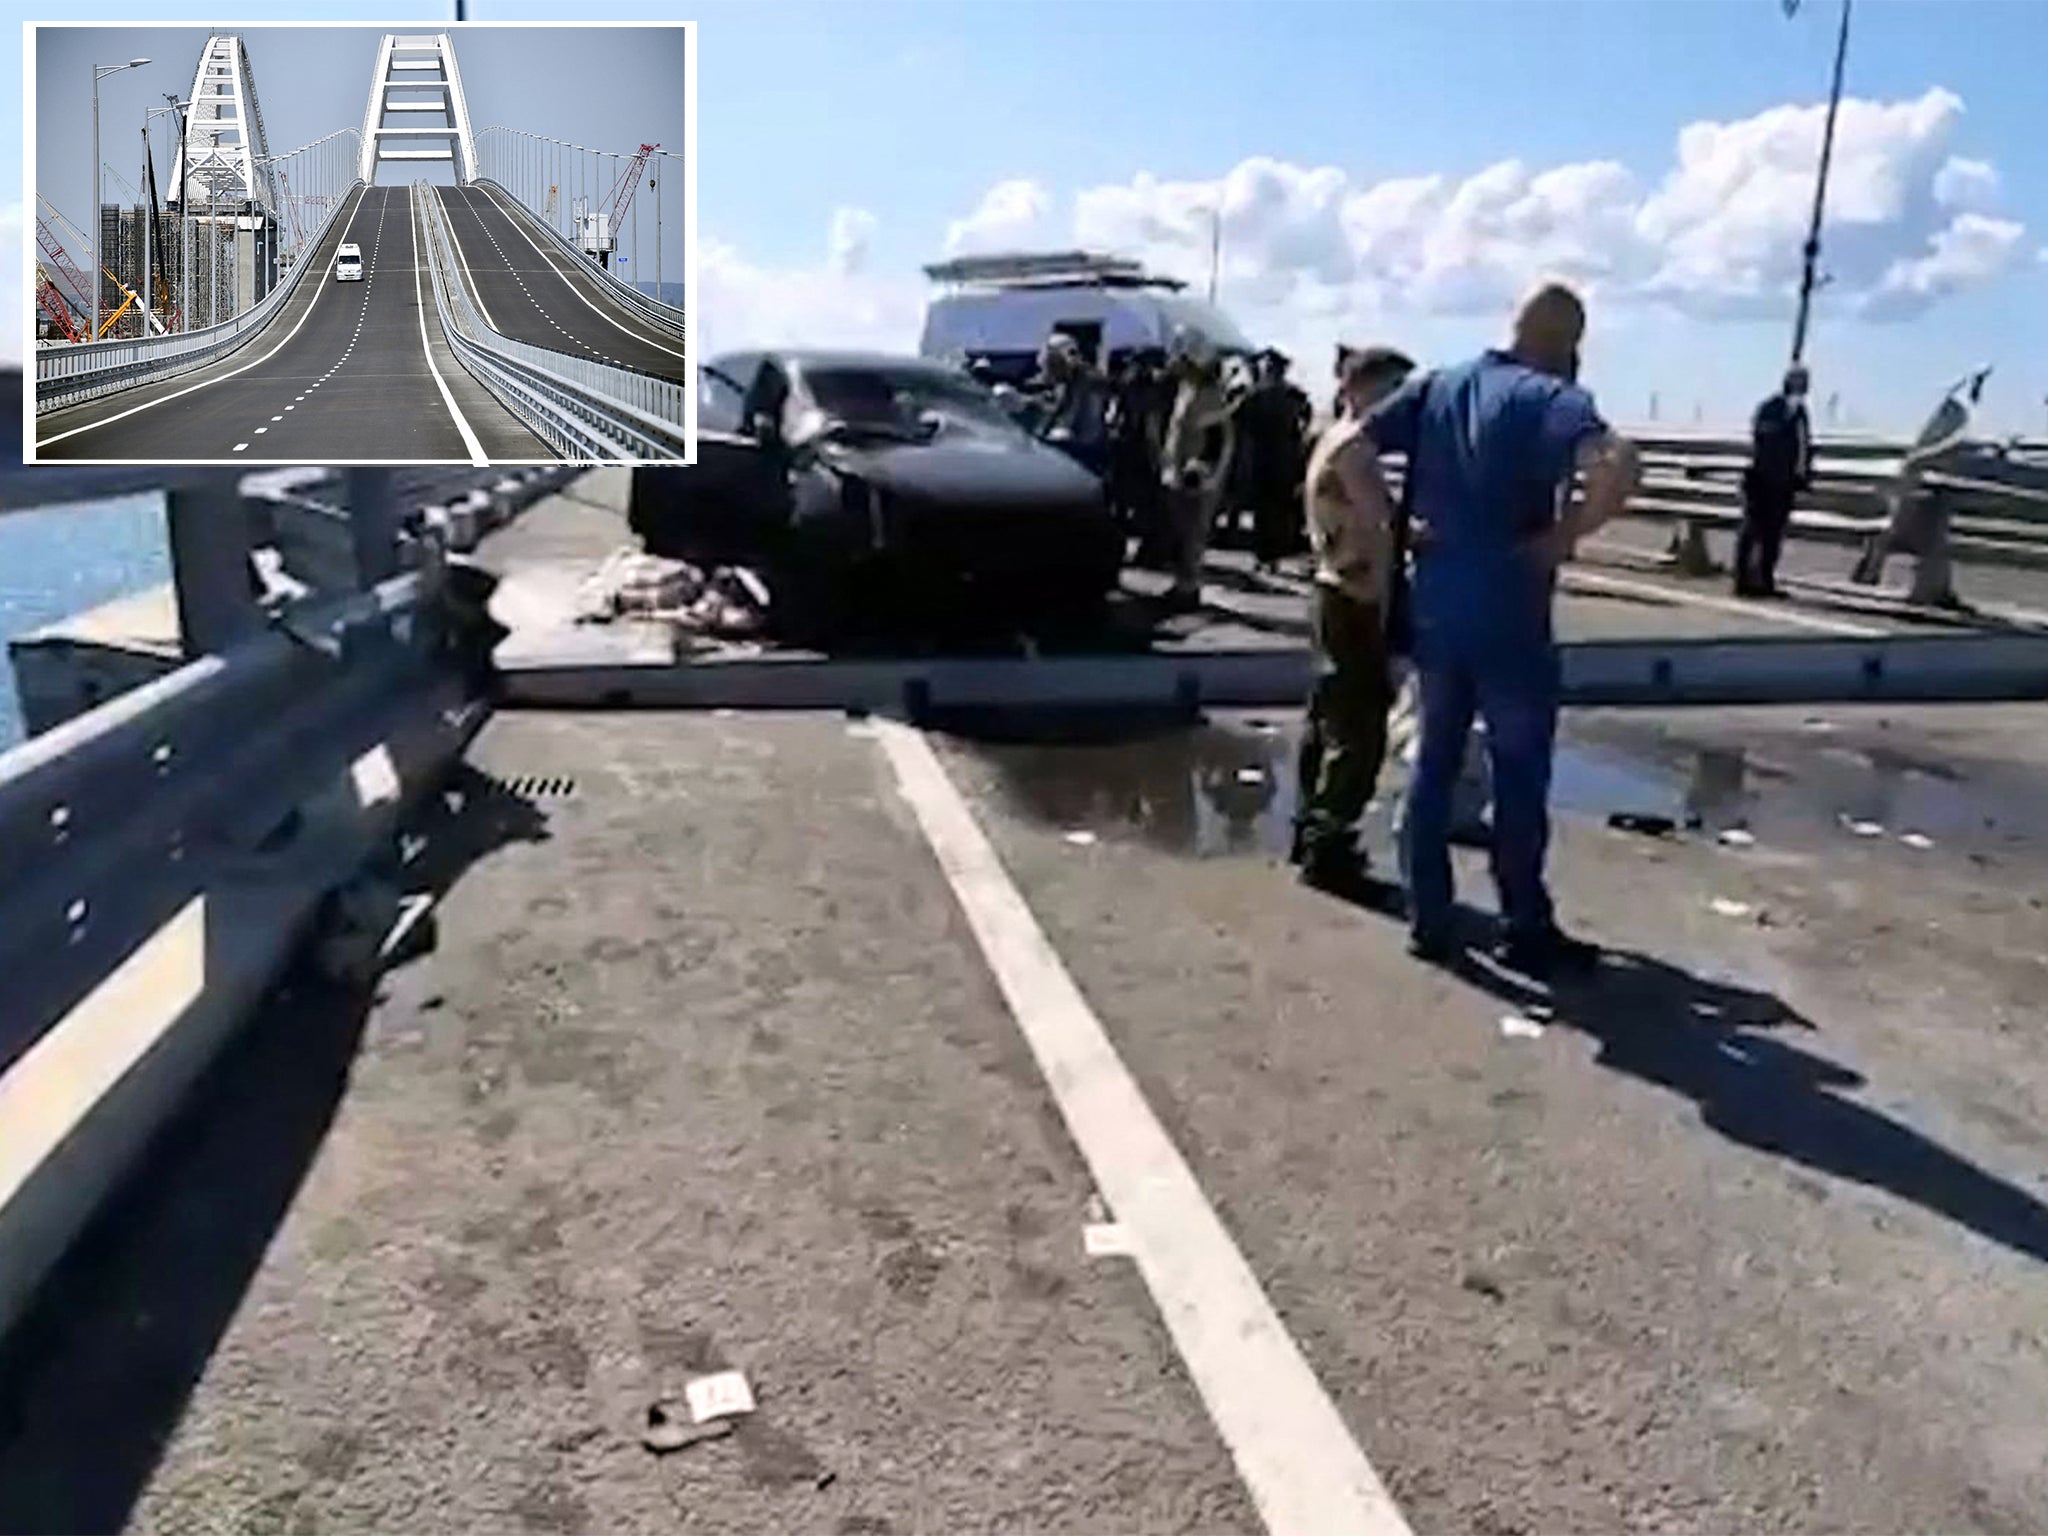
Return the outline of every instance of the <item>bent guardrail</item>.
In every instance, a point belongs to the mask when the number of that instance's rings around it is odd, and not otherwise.
[[[527,214],[527,223],[543,231],[557,247],[577,262],[579,268],[600,279],[607,292],[641,316],[679,339],[687,340],[685,310],[648,296],[581,252],[555,228],[535,216],[515,194],[491,178],[479,177],[471,184],[493,188],[504,193],[519,213]]]
[[[504,336],[485,321],[460,272],[452,231],[437,192],[422,185],[414,187],[415,206],[425,229],[429,271],[442,330],[461,363],[562,457],[598,461],[686,461],[690,456],[687,422],[689,385],[629,369],[575,357]]]
[[[38,414],[108,394],[155,378],[176,376],[232,353],[263,329],[288,299],[307,270],[316,265],[309,259],[300,259],[281,283],[248,311],[216,325],[170,335],[75,344],[63,343],[39,345],[36,356],[36,410]],[[363,184],[358,180],[328,213],[305,249],[308,258],[319,249],[335,219],[348,210]]]

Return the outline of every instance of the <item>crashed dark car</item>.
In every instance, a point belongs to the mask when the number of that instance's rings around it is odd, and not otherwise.
[[[686,468],[636,467],[628,515],[648,552],[702,563],[752,565],[767,575],[778,629],[821,631],[963,613],[1006,626],[1076,618],[1096,609],[1116,585],[1125,543],[1097,480],[1064,453],[1031,437],[980,383],[940,364],[910,357],[803,350],[723,355],[700,368],[698,463]]]

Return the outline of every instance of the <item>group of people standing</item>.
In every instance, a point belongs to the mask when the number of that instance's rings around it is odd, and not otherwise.
[[[1316,676],[1301,751],[1295,862],[1309,885],[1356,899],[1372,888],[1357,830],[1384,763],[1398,668],[1413,671],[1420,739],[1402,818],[1401,855],[1413,954],[1437,962],[1454,950],[1451,838],[1454,799],[1475,718],[1485,720],[1492,795],[1492,861],[1504,925],[1502,959],[1530,975],[1589,963],[1598,953],[1559,928],[1545,881],[1548,795],[1559,698],[1559,664],[1551,621],[1556,571],[1586,534],[1622,511],[1638,477],[1636,450],[1609,428],[1576,378],[1587,313],[1575,292],[1556,284],[1543,286],[1517,312],[1509,346],[1430,372],[1392,348],[1339,349],[1336,420],[1310,443],[1310,406],[1277,352],[1259,354],[1248,379],[1231,380],[1223,359],[1199,337],[1179,336],[1172,348],[1126,355],[1099,373],[1070,336],[1054,335],[1041,357],[1040,377],[1011,403],[1022,421],[1096,472],[1138,542],[1141,559],[1172,571],[1171,607],[1199,605],[1203,557],[1219,521],[1249,509],[1261,565],[1308,546]],[[1405,459],[1400,496],[1390,493],[1381,455]]]
[[[1141,349],[1117,355],[1099,372],[1070,335],[1054,334],[1041,354],[1039,375],[1014,404],[1022,420],[1102,477],[1112,505],[1135,540],[1139,563],[1170,572],[1167,607],[1183,612],[1199,606],[1202,563],[1215,532],[1250,514],[1255,559],[1264,570],[1307,548],[1301,496],[1311,417],[1310,399],[1288,379],[1289,359],[1271,348],[1242,363],[1225,359],[1202,338],[1187,332],[1169,348]]]

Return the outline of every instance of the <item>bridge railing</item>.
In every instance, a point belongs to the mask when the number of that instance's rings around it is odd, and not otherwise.
[[[504,336],[484,320],[462,276],[445,210],[434,190],[420,184],[413,193],[425,235],[436,307],[446,338],[464,364],[563,457],[597,461],[684,460],[690,455],[687,426],[690,385],[562,353]]]
[[[578,262],[579,266],[599,279],[609,292],[624,305],[678,339],[687,339],[685,310],[649,296],[619,278],[607,268],[591,260],[550,224],[538,217],[508,188],[488,177],[479,177],[474,184],[497,189],[529,217],[529,222],[543,231],[555,246]]]
[[[127,388],[154,377],[168,377],[205,365],[239,348],[267,325],[296,288],[335,218],[348,206],[351,197],[344,195],[329,211],[283,282],[247,311],[219,324],[170,335],[75,344],[59,343],[41,345],[37,348],[35,402],[38,414]]]

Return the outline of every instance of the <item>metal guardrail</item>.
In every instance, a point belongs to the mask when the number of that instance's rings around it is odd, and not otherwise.
[[[414,188],[415,205],[423,215],[436,307],[445,336],[465,366],[562,457],[590,461],[686,461],[691,453],[686,424],[689,384],[569,355],[504,336],[484,320],[461,275],[451,229],[438,196],[424,185]]]
[[[175,376],[232,353],[262,330],[295,290],[312,261],[300,259],[283,282],[245,312],[219,324],[172,335],[75,344],[65,343],[39,345],[36,355],[36,410],[39,414],[118,391],[151,378]],[[307,258],[317,252],[334,220],[350,205],[350,194],[339,200],[303,249]],[[351,184],[351,196],[362,183]]]
[[[529,223],[543,231],[555,245],[577,262],[580,268],[599,278],[606,290],[622,303],[678,339],[687,340],[685,312],[680,308],[644,294],[635,287],[619,279],[607,268],[591,260],[556,229],[539,218],[508,188],[488,177],[480,177],[472,184],[497,188],[522,212],[529,216]]]
[[[0,755],[0,864],[10,875],[0,894],[0,974],[10,979],[0,998],[0,1071],[16,1059],[147,934],[224,869],[291,846],[297,836],[290,812],[312,778],[344,769],[365,746],[364,722],[375,723],[391,703],[432,682],[439,631],[432,618],[438,571],[402,575],[367,593],[321,597],[287,610],[273,626],[223,653],[206,656]]]

